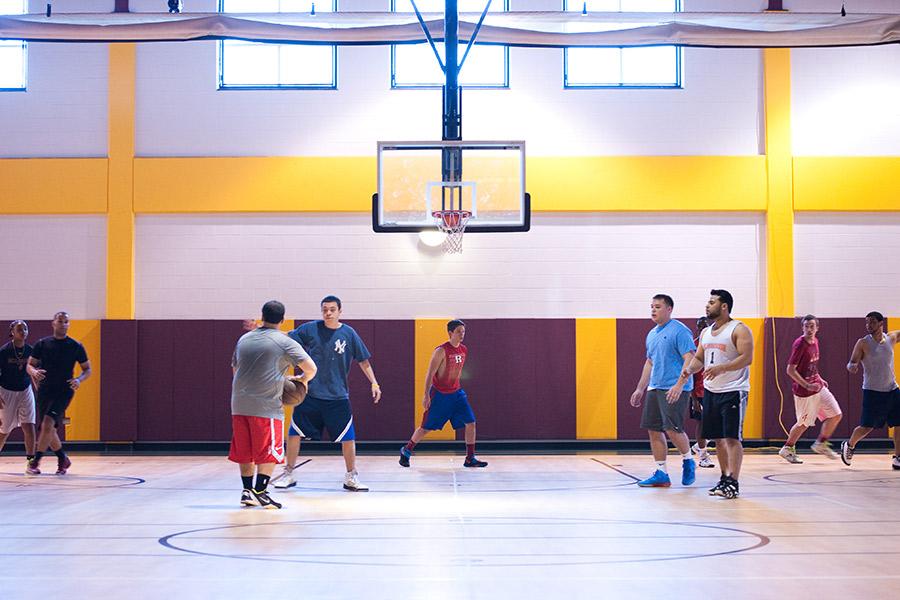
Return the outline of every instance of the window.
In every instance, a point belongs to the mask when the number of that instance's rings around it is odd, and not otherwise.
[[[269,89],[273,88],[302,89],[335,89],[337,85],[337,51],[335,45],[312,45],[259,43],[236,40],[222,40],[219,44],[218,79],[219,89]],[[219,0],[219,11],[228,13],[311,12],[313,2],[309,0]],[[331,12],[337,10],[337,1],[320,0],[315,7],[316,12]]]
[[[26,55],[27,43],[20,40],[0,40],[0,91],[24,91],[26,87],[26,74],[27,68]],[[0,15],[14,15],[27,13],[27,0],[0,0]]]
[[[393,45],[391,52],[391,88],[418,88],[441,87],[446,80],[429,43],[422,44]],[[476,39],[476,43],[471,49],[459,74],[459,82],[462,87],[473,88],[508,88],[508,48],[504,46],[478,44]],[[444,13],[445,0],[416,0],[416,5],[421,13],[434,12]],[[458,8],[460,12],[482,12],[488,0],[458,0]],[[392,0],[390,9],[394,12],[414,12],[411,0]],[[503,11],[508,10],[508,0],[492,0],[490,12]],[[436,41],[435,45],[443,61],[444,57],[444,44]],[[459,48],[459,61],[463,57],[467,43],[460,43]]]
[[[681,49],[675,46],[655,46],[650,47],[616,48],[566,48],[564,54],[564,80],[566,88],[637,88],[644,87],[681,88]],[[676,12],[680,10],[680,0],[587,0],[587,11],[630,12]],[[564,0],[564,10],[583,10],[583,0]]]

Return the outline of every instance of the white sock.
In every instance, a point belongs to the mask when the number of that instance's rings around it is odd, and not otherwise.
[[[684,460],[688,460],[692,458],[691,455],[690,450],[688,453],[684,454],[682,454],[682,459]]]
[[[659,470],[665,473],[667,473],[667,465],[666,461],[660,461],[662,462],[657,461],[656,464],[657,470]]]

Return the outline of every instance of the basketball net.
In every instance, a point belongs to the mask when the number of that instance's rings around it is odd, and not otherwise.
[[[436,221],[437,226],[439,230],[446,234],[443,246],[445,253],[461,253],[463,236],[468,221],[471,216],[471,212],[463,210],[444,210],[442,211],[434,211],[432,214]]]

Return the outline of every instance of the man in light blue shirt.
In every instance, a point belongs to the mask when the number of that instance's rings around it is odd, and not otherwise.
[[[641,427],[647,429],[657,470],[649,478],[638,483],[642,487],[669,487],[671,483],[667,470],[666,459],[668,448],[666,436],[671,440],[682,456],[682,486],[694,484],[696,465],[690,454],[690,443],[683,426],[693,384],[692,378],[680,382],[681,372],[692,359],[696,350],[691,330],[679,321],[671,318],[674,306],[673,298],[665,294],[657,294],[651,300],[651,319],[657,324],[648,334],[646,340],[646,358],[640,379],[631,397],[631,406],[640,407],[645,391],[647,396],[641,419]],[[667,401],[667,395],[674,400]]]

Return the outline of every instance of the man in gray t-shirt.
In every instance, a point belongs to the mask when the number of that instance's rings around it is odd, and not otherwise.
[[[272,499],[266,491],[274,467],[284,460],[283,429],[283,405],[282,400],[286,370],[298,365],[304,374],[297,380],[303,386],[316,375],[316,365],[299,343],[280,332],[277,328],[284,319],[284,305],[276,301],[269,301],[262,307],[262,325],[242,336],[238,341],[232,360],[234,372],[231,403],[233,432],[229,460],[239,463],[243,487],[241,501],[242,506],[261,506],[265,508],[282,508],[281,504]],[[255,487],[253,483],[254,471],[256,475]]]

